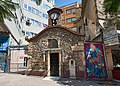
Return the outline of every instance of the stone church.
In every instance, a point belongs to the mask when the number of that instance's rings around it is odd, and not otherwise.
[[[73,78],[78,78],[76,79],[84,78],[85,76],[85,64],[84,47],[84,35],[67,29],[67,28],[60,25],[58,25],[58,21],[59,16],[62,12],[62,10],[57,8],[54,8],[48,11],[49,19],[49,25],[42,31],[38,34],[32,38],[27,40],[29,43],[28,50],[28,54],[32,57],[28,59],[28,69],[27,74],[30,75],[28,74],[43,76],[55,76]],[[29,70],[30,69],[32,70]]]

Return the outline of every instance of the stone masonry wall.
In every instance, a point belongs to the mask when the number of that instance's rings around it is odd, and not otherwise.
[[[34,59],[34,63],[36,59],[36,63],[38,58],[39,59],[39,63],[38,61],[39,67],[41,69],[47,69],[45,65],[47,65],[47,62],[43,62],[44,58],[43,57],[44,49],[48,49],[49,48],[48,45],[48,39],[56,39],[58,42],[58,48],[61,48],[64,52],[64,57],[63,55],[61,56],[65,58],[64,62],[62,61],[64,63],[60,64],[65,67],[62,67],[62,75],[68,77],[69,77],[69,59],[73,58],[76,62],[76,71],[78,71],[78,72],[75,74],[80,75],[78,69],[79,70],[80,68],[78,67],[82,65],[83,67],[84,65],[84,51],[72,51],[71,46],[78,45],[79,42],[83,42],[84,41],[80,39],[84,39],[80,37],[82,36],[76,35],[66,30],[60,28],[54,27],[51,30],[51,28],[47,30],[40,35],[29,43],[28,55],[29,54]],[[85,71],[85,70],[84,66],[82,70]],[[65,74],[66,73],[68,74]]]

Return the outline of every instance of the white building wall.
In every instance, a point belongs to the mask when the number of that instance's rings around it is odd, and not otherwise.
[[[19,4],[20,8],[17,9],[15,13],[17,17],[17,18],[14,22],[14,20],[11,22],[7,21],[9,20],[5,21],[8,25],[6,26],[11,28],[9,29],[15,38],[19,43],[20,40],[21,45],[27,45],[28,43],[29,42],[25,41],[25,37],[30,35],[28,35],[29,31],[31,33],[35,33],[32,36],[35,34],[37,34],[45,28],[44,25],[48,25],[48,18],[43,17],[43,14],[48,15],[47,12],[50,9],[46,9],[45,4],[51,8],[53,8],[54,5],[54,0],[50,0],[53,1],[52,3],[51,3],[46,0],[42,0],[42,1],[41,5],[36,5],[36,3],[34,1],[30,0],[12,0],[16,3]],[[11,55],[10,70],[12,72],[16,71],[20,71],[26,68],[24,65],[24,63],[25,51],[23,50],[11,50],[10,55]],[[10,45],[12,46],[16,46],[17,44],[12,36],[10,36],[11,40],[10,41]],[[26,22],[30,17],[30,23],[32,24],[29,27],[28,25],[27,27]],[[35,12],[30,11],[29,9],[28,11],[28,6],[30,7],[35,9]],[[26,5],[27,7],[25,10],[24,5]],[[36,12],[38,12],[38,11],[42,13],[38,14]],[[36,21],[40,23],[33,22]],[[33,20],[35,21],[31,21],[31,20]],[[40,25],[37,24],[41,23],[40,24]]]
[[[19,27],[18,28],[18,24],[17,26],[15,22],[12,18],[12,21],[10,21],[6,19],[5,21],[4,19],[4,22],[7,27],[12,35],[13,35],[17,42],[19,42],[20,37],[21,39],[22,33]]]
[[[6,19],[4,19],[4,23],[6,26],[8,30],[12,36],[10,36],[10,44],[11,42],[14,38],[15,42],[11,44],[14,45],[18,45],[20,38],[24,35],[22,33],[22,29],[20,28],[22,28],[20,24],[21,24],[20,17],[21,19],[21,11],[19,7],[15,9],[17,10],[15,11],[13,11],[13,13],[16,17],[16,19],[14,18],[15,19],[11,18],[11,21],[10,21]],[[19,0],[11,0],[15,3],[19,3]]]
[[[10,67],[10,71],[13,72],[23,71],[23,70],[27,68],[24,66],[24,58],[25,54],[24,56],[24,50],[11,50],[11,60]]]
[[[41,4],[40,5],[36,5],[36,3],[32,0],[22,0],[22,6],[21,4],[22,10],[22,11],[24,18],[22,23],[23,25],[23,31],[25,31],[25,36],[26,34],[26,32],[31,32],[37,34],[42,31],[45,27],[47,24],[48,26],[48,16],[47,11],[49,10],[47,6],[50,6],[48,7],[53,8],[54,4],[54,0],[50,0],[53,1],[52,3],[47,1],[48,0],[42,0]],[[30,20],[31,25],[29,26],[26,25],[26,21],[29,20]],[[35,11],[34,12],[32,11],[34,7]],[[31,10],[29,10],[29,7],[31,7]],[[45,14],[45,17],[43,17],[43,14]],[[26,4],[26,9],[25,7]],[[37,20],[37,24],[36,22]]]

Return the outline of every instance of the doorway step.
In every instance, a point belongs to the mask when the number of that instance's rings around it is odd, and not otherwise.
[[[54,81],[58,81],[60,78],[60,77],[48,76],[43,79],[44,80]]]

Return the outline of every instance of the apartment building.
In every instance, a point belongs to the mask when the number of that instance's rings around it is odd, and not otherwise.
[[[9,59],[6,65],[9,72],[9,68],[11,72],[18,71],[22,70],[26,68],[26,57],[28,57],[27,53],[26,55],[26,51],[28,43],[28,42],[25,41],[25,38],[28,37],[32,37],[37,34],[45,28],[48,24],[48,16],[47,11],[52,8],[53,8],[54,4],[54,0],[42,0],[42,2],[41,3],[37,5],[36,2],[36,0],[13,0],[13,2],[18,4],[19,5],[19,9],[18,7],[15,12],[13,12],[16,17],[16,19],[12,19],[12,21],[11,22],[7,20],[6,19],[5,23],[7,27],[7,30],[10,31],[11,34],[8,36],[10,37],[9,42],[7,46],[8,46],[8,53]]]
[[[28,36],[31,37],[35,35],[36,34],[37,34],[45,28],[48,24],[48,16],[47,11],[51,9],[52,7],[53,9],[54,4],[54,0],[41,0],[43,1],[39,4],[41,5],[37,5],[36,2],[36,0],[28,0],[30,1],[26,0],[21,0],[20,4],[21,8],[22,15],[21,20],[21,26],[23,27],[22,30],[22,34],[23,32],[24,36]]]
[[[75,3],[71,3],[67,5],[60,7],[61,10],[62,8],[63,14],[61,16],[60,20],[60,24],[64,26],[73,31],[75,31],[79,32],[79,29],[78,29],[76,24],[75,21],[80,18],[78,17],[81,17],[81,5],[77,2],[73,2]]]

